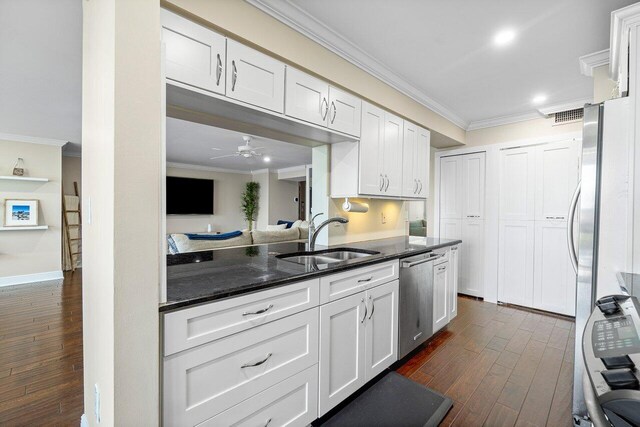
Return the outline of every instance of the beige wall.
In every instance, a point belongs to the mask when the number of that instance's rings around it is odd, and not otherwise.
[[[64,194],[70,195],[74,195],[74,182],[78,183],[78,189],[81,195],[81,157],[62,156],[62,185]]]
[[[467,132],[466,147],[479,146],[540,137],[551,136],[572,132],[582,132],[582,121],[558,126],[553,126],[553,118],[539,118],[505,125],[475,130]]]
[[[167,167],[167,176],[186,177],[191,178],[214,179],[214,215],[168,215],[166,223],[167,233],[203,232],[207,230],[207,225],[211,224],[214,231],[225,232],[245,229],[247,225],[242,216],[240,207],[241,201],[241,195],[245,188],[245,184],[252,179],[250,174],[232,173],[172,167]]]
[[[194,0],[171,0],[163,2],[163,6],[192,14],[191,18],[210,26],[224,34],[256,46],[297,67],[313,73],[360,96],[395,112],[421,125],[432,129],[458,141],[464,142],[465,131],[439,115],[357,67],[298,32],[283,24],[260,10],[241,0],[218,0],[214,1]]]
[[[271,172],[269,175],[269,224],[276,224],[278,220],[294,220],[298,219],[298,204],[294,200],[298,195],[298,182],[277,179],[279,174]]]
[[[594,103],[599,103],[613,98],[617,96],[616,91],[616,82],[609,78],[609,64],[594,68],[593,72],[594,86]]]
[[[83,110],[82,119],[83,247],[83,335],[84,357],[84,406],[89,426],[159,425],[159,277],[161,257],[161,130],[162,122],[160,34],[160,11],[158,2],[121,0],[83,1]],[[100,422],[94,414],[94,384],[100,392]]]
[[[269,173],[265,170],[264,172],[258,173],[252,175],[252,180],[260,184],[258,212],[255,223],[255,229],[264,230],[269,223]]]
[[[2,210],[0,214],[0,226],[4,226],[5,199],[34,199],[39,201],[39,225],[49,225],[49,230],[30,230],[0,231],[0,286],[61,277],[61,161],[61,147],[57,146],[0,140],[0,175],[12,175],[14,163],[18,157],[24,158],[26,175],[34,177],[48,178],[49,182],[20,182],[0,179],[0,199]],[[48,273],[44,276],[27,276]]]
[[[345,199],[331,199],[330,208],[330,216],[342,216],[349,219],[349,224],[329,225],[329,243],[333,245],[407,235],[407,230],[405,202],[394,200],[366,199],[349,199],[369,205],[368,213],[358,213],[344,212],[341,206]],[[382,223],[382,216],[383,212],[385,217],[385,224]]]

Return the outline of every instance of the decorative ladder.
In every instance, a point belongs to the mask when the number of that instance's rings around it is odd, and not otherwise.
[[[63,222],[66,238],[67,248],[69,255],[72,272],[75,272],[78,260],[81,254],[82,241],[81,232],[81,221],[80,201],[78,201],[78,210],[67,210],[65,201],[64,192],[63,190],[62,204],[63,212]],[[70,228],[78,228],[78,238],[70,238]],[[76,223],[71,223],[70,224],[68,214],[77,214],[78,222]],[[77,182],[74,181],[74,193],[79,199],[79,194]],[[77,251],[73,253],[72,246],[72,242],[77,242]]]

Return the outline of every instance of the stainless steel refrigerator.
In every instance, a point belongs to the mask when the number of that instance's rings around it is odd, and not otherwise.
[[[632,198],[629,191],[632,152],[629,106],[629,98],[622,98],[599,104],[586,105],[584,110],[580,181],[572,199],[569,214],[567,242],[571,260],[577,273],[576,298],[576,326],[573,397],[573,412],[574,424],[579,426],[590,425],[587,408],[591,396],[587,388],[585,394],[584,367],[582,352],[582,335],[597,298],[607,295],[621,293],[614,273],[624,271],[630,265],[632,217]]]

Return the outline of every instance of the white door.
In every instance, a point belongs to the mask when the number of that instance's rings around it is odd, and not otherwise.
[[[329,85],[325,82],[291,67],[287,67],[286,76],[286,89],[285,114],[292,117],[322,126],[326,126],[329,109]]]
[[[367,291],[366,300],[368,307],[368,312],[365,330],[365,375],[366,381],[371,380],[397,360],[398,336],[398,302],[399,280],[394,281],[378,286]]]
[[[418,156],[418,130],[417,126],[405,120],[404,122],[403,141],[403,180],[402,197],[417,197],[418,195],[419,186],[417,174]]]
[[[462,219],[462,241],[460,257],[460,262],[461,266],[460,273],[459,287],[458,291],[461,293],[478,297],[484,297],[484,220],[474,219]]]
[[[449,285],[448,292],[449,296],[448,307],[449,321],[450,321],[457,316],[457,297],[458,291],[459,269],[460,268],[459,261],[459,250],[460,244],[452,247],[451,246],[449,258]]]
[[[535,220],[567,220],[569,205],[577,184],[578,174],[578,142],[572,141],[547,144],[537,147],[536,158],[536,183]]]
[[[167,79],[176,81],[209,91],[221,94],[225,94],[225,79],[224,75],[226,44],[225,37],[180,16],[166,10],[161,9],[162,29],[162,40],[165,45],[166,75]]]
[[[498,301],[525,306],[531,306],[533,299],[534,255],[534,221],[510,221],[505,220],[500,221],[499,234]]]
[[[285,65],[281,62],[274,59],[262,53],[229,39],[227,43],[227,57],[226,92],[227,96],[250,104],[280,113],[284,113],[285,81]]]
[[[449,318],[448,302],[449,296],[448,292],[449,278],[449,261],[444,262],[435,266],[434,265],[433,296],[433,333],[438,331],[448,324]]]
[[[534,308],[572,316],[575,316],[576,277],[571,265],[568,252],[566,248],[567,225],[566,221],[561,220],[535,221],[535,258],[533,304]]]
[[[462,220],[458,219],[442,219],[440,222],[440,226],[439,237],[445,239],[462,239]]]
[[[429,185],[430,163],[430,132],[427,130],[422,128],[418,128],[417,155],[417,171],[416,175],[419,183],[419,187],[417,195],[421,198],[427,198],[429,195]]]
[[[361,132],[361,118],[362,100],[356,96],[331,86],[329,89],[329,108],[327,116],[328,126],[330,129],[356,136],[360,136]]]
[[[440,161],[440,219],[462,219],[462,156],[451,156],[449,157],[442,157]]]
[[[480,153],[475,153],[462,156],[462,214],[463,218],[473,218],[484,219],[485,179],[485,152]]]
[[[324,414],[365,384],[365,315],[366,305],[365,291],[327,304],[320,307],[320,317],[319,396],[319,416]]]
[[[382,155],[384,147],[385,121],[384,117],[385,113],[384,110],[365,102],[362,111],[362,130],[359,145],[359,193],[367,195],[377,195],[382,194],[385,183],[384,177],[382,171]]]
[[[501,152],[500,171],[500,219],[505,220],[533,220],[535,215],[534,207],[535,197],[535,147],[525,147],[523,148],[506,149]]]
[[[383,174],[386,181],[382,194],[389,196],[396,196],[400,197],[402,195],[403,179],[403,161],[402,157],[403,151],[402,147],[403,139],[403,119],[385,111],[385,127],[384,146],[382,162],[383,168]]]

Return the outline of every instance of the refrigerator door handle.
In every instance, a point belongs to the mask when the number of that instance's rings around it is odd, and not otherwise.
[[[577,275],[578,268],[578,262],[576,250],[574,240],[574,227],[575,215],[578,202],[581,192],[581,182],[579,182],[572,198],[569,210],[569,214],[567,224],[567,243],[570,255],[570,259],[574,270]]]

